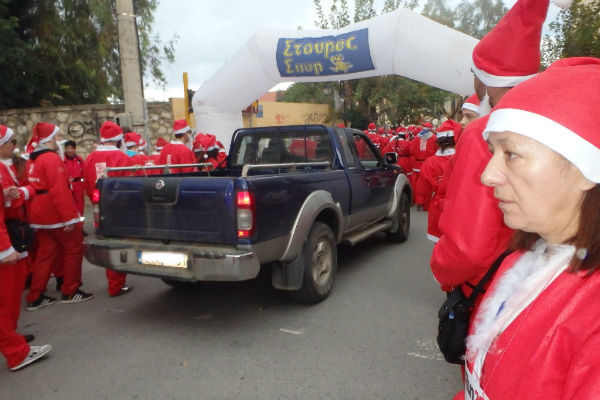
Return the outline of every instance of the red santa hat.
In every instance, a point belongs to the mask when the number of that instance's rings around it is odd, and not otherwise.
[[[337,127],[344,128],[345,128],[345,124],[343,123],[339,123],[338,122]]]
[[[433,129],[433,126],[431,122],[428,121],[426,122],[422,125],[423,129]]]
[[[600,183],[600,116],[598,110],[600,106],[600,59],[580,57],[563,59],[556,62],[538,76],[515,87],[505,94],[493,110],[483,134],[486,141],[490,132],[514,132],[536,140],[558,153],[575,165],[589,181]]]
[[[179,120],[175,120],[173,126],[173,130],[175,135],[182,135],[187,132],[192,130],[191,129],[185,119],[181,119]]]
[[[206,148],[204,146],[204,140],[205,134],[202,133],[198,133],[195,138],[193,144],[193,151],[196,152],[206,152]]]
[[[373,131],[377,128],[375,123],[371,122],[370,124],[369,122],[368,129],[369,131]]]
[[[159,137],[156,142],[155,147],[156,150],[158,151],[162,150],[163,147],[169,143],[162,137]]]
[[[120,141],[123,137],[123,133],[121,127],[115,123],[110,121],[106,121],[100,126],[101,143],[112,141]]]
[[[139,147],[139,138],[142,138],[135,132],[127,132],[129,133],[125,133],[124,138],[125,145],[126,147],[130,147],[138,145]]]
[[[377,133],[381,135],[385,133],[385,129],[382,125],[382,127],[379,127],[377,131]]]
[[[4,125],[0,125],[0,145],[4,145],[6,143],[13,137],[14,133],[12,129]]]
[[[473,61],[472,70],[476,77],[488,87],[512,87],[534,76],[539,72],[541,56],[540,49],[542,26],[546,18],[550,0],[519,0],[489,33],[485,35],[475,47],[472,55]],[[558,0],[560,6],[567,7],[572,0]]]
[[[451,119],[448,119],[439,127],[436,134],[438,138],[449,137],[458,137],[462,130],[461,124]]]
[[[474,112],[478,114],[479,114],[480,104],[479,97],[475,94],[473,94],[473,95],[466,99],[462,105],[462,109],[466,109]]]
[[[205,134],[202,143],[207,152],[219,148],[216,142],[216,136],[215,136],[211,134]]]
[[[39,122],[33,127],[32,144],[34,148],[39,144],[47,143],[53,139],[59,131],[59,127],[53,124],[45,122]]]
[[[396,132],[397,134],[404,133],[408,130],[404,127],[402,126],[398,126],[400,127],[397,127]]]

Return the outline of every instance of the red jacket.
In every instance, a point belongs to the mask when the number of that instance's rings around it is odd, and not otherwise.
[[[419,137],[410,142],[410,147],[411,163],[414,171],[419,173],[421,166],[425,160],[434,155],[438,149],[436,141],[436,137],[434,133],[432,133],[432,136],[425,140],[424,140]]]
[[[36,195],[31,199],[29,220],[31,227],[39,229],[55,229],[83,221],[83,217],[79,215],[70,188],[70,179],[66,172],[64,163],[55,151],[48,149],[41,149],[32,153],[30,158],[32,162],[27,172],[30,192],[35,191]]]
[[[187,148],[185,144],[178,142],[172,142],[164,146],[164,147],[161,151],[159,161],[159,165],[163,165],[168,164],[172,165],[177,164],[194,164],[196,161],[193,151]],[[187,167],[183,168],[172,168],[170,172],[175,173],[190,172],[197,171],[197,168],[193,167]]]
[[[487,145],[482,136],[488,117],[476,120],[466,128],[458,145],[454,159],[454,170],[448,182],[448,189],[439,224],[442,235],[433,250],[430,265],[434,276],[445,291],[465,282],[476,284],[502,252],[508,248],[513,231],[504,224],[502,213],[498,207],[498,202],[493,195],[493,189],[482,184],[480,178],[491,156]]]
[[[5,221],[5,214],[4,207],[0,207],[0,260],[5,258],[11,255],[15,250],[12,246],[4,221]],[[0,202],[4,205],[4,198],[3,191],[4,185],[2,184],[0,188]]]
[[[488,352],[482,367],[479,383],[489,400],[511,400],[516,399],[539,400],[553,399],[570,400],[596,400],[600,397],[600,309],[597,305],[597,299],[600,292],[600,273],[596,272],[587,278],[585,272],[575,274],[563,272],[495,338],[494,351]],[[512,267],[522,254],[518,253],[507,257],[492,282],[483,299],[491,296],[503,272]],[[465,394],[461,391],[454,400],[465,399]],[[469,362],[467,366],[469,373],[473,375],[473,365]]]
[[[27,218],[25,208],[26,198],[29,198],[29,192],[26,188],[20,191],[20,198],[12,200],[4,200],[4,211],[6,219],[17,219],[23,221],[27,221]],[[7,188],[11,186],[19,186],[19,182],[16,176],[16,168],[11,163],[10,167],[3,162],[0,161],[0,181],[2,188]]]
[[[428,210],[428,222],[427,235],[429,239],[435,242],[439,239],[440,235],[438,223],[441,211],[438,207],[437,191],[444,172],[451,158],[454,154],[454,149],[447,149],[443,154],[438,151],[435,156],[429,158],[423,163],[415,191],[415,202],[422,205],[424,210]]]
[[[97,180],[102,177],[105,169],[109,167],[129,167],[134,165],[132,159],[120,150],[113,146],[101,145],[103,146],[98,146],[96,150],[89,154],[86,160],[86,165],[84,175],[86,193],[91,200],[95,189]],[[132,172],[126,171],[118,171],[110,173],[110,176],[127,176],[132,175]]]

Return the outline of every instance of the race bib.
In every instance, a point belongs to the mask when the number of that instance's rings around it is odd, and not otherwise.
[[[95,164],[96,176],[96,181],[102,177],[107,166],[105,161],[101,163],[97,163]]]
[[[466,366],[465,371],[465,390],[464,388],[465,396],[465,400],[489,400],[489,399],[483,390],[480,386],[479,380],[476,376],[472,374],[470,370]]]
[[[420,151],[426,151],[427,147],[427,141],[423,140],[420,140]]]

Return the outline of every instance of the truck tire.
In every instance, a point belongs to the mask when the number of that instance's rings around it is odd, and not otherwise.
[[[292,296],[301,303],[310,304],[315,304],[320,302],[327,298],[333,287],[337,266],[337,247],[333,232],[329,226],[324,223],[317,221],[313,225],[303,245],[301,252],[295,262],[300,262],[304,270],[302,286],[299,290],[290,292]]]
[[[404,242],[408,239],[410,227],[410,201],[408,193],[403,192],[400,198],[397,211],[394,215],[393,225],[391,229],[386,232],[388,240],[393,242],[400,243]]]

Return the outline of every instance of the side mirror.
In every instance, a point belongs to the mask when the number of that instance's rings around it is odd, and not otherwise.
[[[394,152],[388,152],[384,154],[384,155],[386,162],[388,165],[392,165],[397,164],[398,158],[397,159],[397,154]]]

